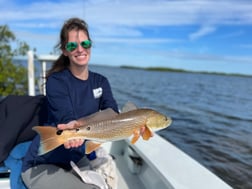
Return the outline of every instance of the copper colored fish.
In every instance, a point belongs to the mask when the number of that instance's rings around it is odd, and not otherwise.
[[[145,140],[147,140],[152,136],[152,131],[156,131],[168,127],[172,123],[172,119],[156,111],[151,109],[143,108],[138,109],[132,104],[129,103],[123,108],[122,113],[118,114],[111,109],[110,108],[96,113],[89,116],[84,119],[85,124],[75,129],[67,130],[59,130],[55,127],[49,126],[36,126],[32,128],[40,135],[40,144],[39,155],[42,155],[52,150],[65,143],[67,140],[83,138],[88,141],[86,143],[86,153],[88,154],[98,148],[102,143],[110,141],[115,141],[125,139],[130,137],[133,135],[131,142],[133,144],[139,139],[140,135],[140,129],[145,126],[145,130],[141,137]]]

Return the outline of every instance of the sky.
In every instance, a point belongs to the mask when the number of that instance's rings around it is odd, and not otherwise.
[[[43,1],[33,0],[0,0],[0,25],[7,24],[11,30],[19,40],[27,42],[32,49],[36,47],[36,54],[41,55],[48,54],[54,52],[54,47],[59,41],[59,33],[64,21],[72,17],[78,17],[83,19],[88,23],[91,36],[93,42],[92,53],[90,64],[96,64],[117,66],[124,65],[147,67],[165,67],[195,71],[202,71],[232,73],[247,74],[252,75],[252,0],[133,0],[77,0],[73,1],[57,0],[47,0]]]

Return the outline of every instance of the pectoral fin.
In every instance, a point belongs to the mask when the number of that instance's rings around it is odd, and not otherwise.
[[[101,143],[96,142],[92,141],[87,141],[85,145],[85,153],[88,154],[89,154],[94,151],[100,147]]]
[[[150,128],[146,127],[145,128],[145,129],[143,133],[142,138],[145,140],[149,140],[149,138],[153,136],[153,133]]]
[[[140,131],[138,130],[134,130],[133,133],[133,138],[131,140],[131,144],[133,144],[139,139],[140,135]]]

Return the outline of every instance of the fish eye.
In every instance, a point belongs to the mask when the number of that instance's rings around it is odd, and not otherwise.
[[[91,128],[89,127],[85,128],[89,131]]]

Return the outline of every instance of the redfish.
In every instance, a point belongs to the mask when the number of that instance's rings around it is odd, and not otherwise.
[[[170,126],[172,122],[171,118],[164,115],[152,109],[144,108],[137,109],[133,104],[128,103],[123,109],[122,112],[118,114],[109,108],[91,115],[83,119],[85,124],[75,129],[65,130],[59,130],[55,127],[51,126],[36,126],[32,128],[40,135],[40,142],[39,155],[42,155],[54,149],[63,144],[67,141],[71,139],[76,139],[83,138],[87,140],[85,144],[85,153],[88,154],[98,148],[102,143],[110,141],[115,141],[129,138],[133,135],[131,142],[133,144],[139,139],[140,135],[140,131],[142,127],[145,127],[142,137],[144,140],[148,140],[152,135],[152,131],[156,131]]]

